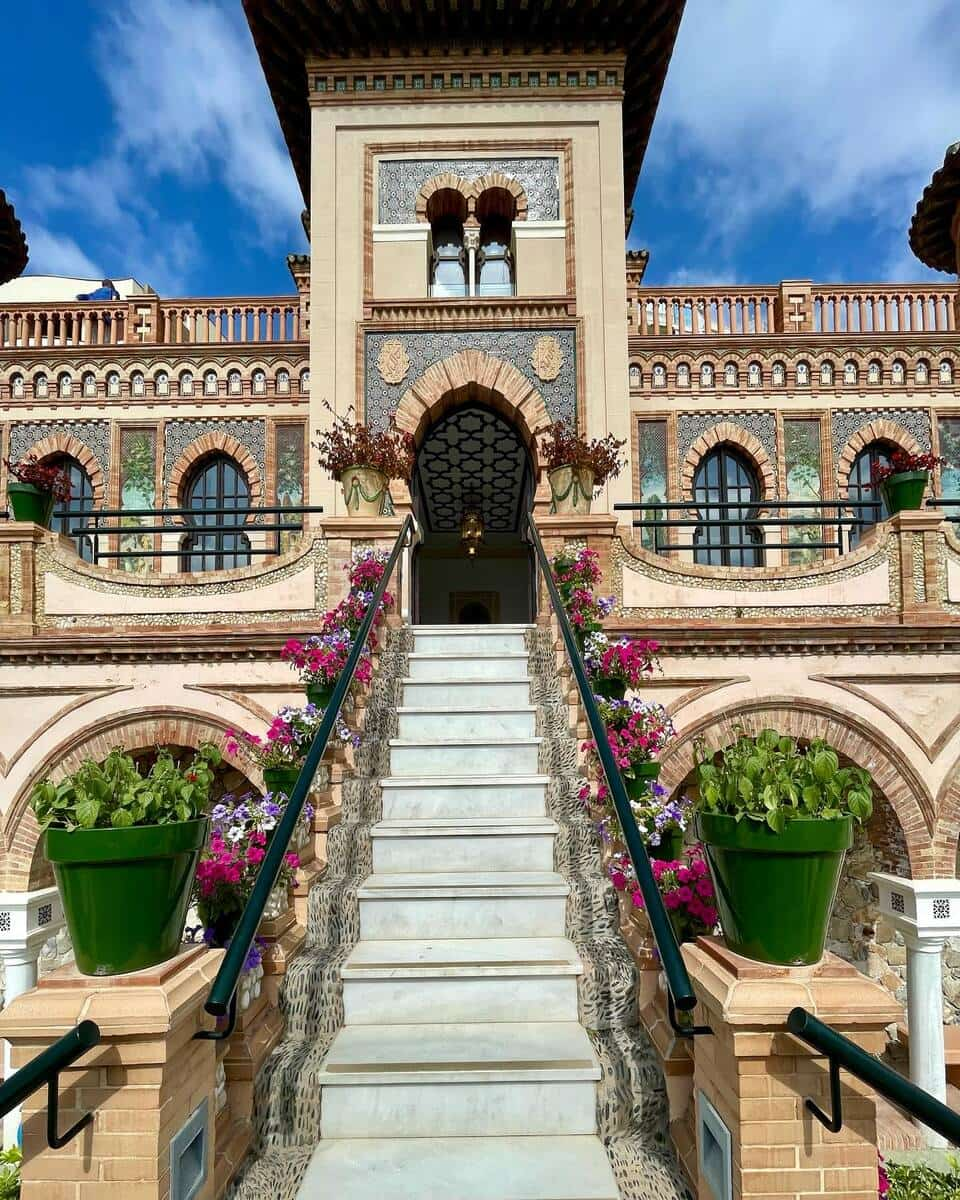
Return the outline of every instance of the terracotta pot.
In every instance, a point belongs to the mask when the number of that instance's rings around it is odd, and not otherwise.
[[[554,513],[564,515],[585,515],[590,513],[594,482],[594,472],[588,468],[577,468],[566,464],[551,471],[548,475],[552,496]]]
[[[363,465],[348,468],[341,474],[340,479],[348,514],[352,516],[381,516],[388,483],[387,477],[377,469]]]

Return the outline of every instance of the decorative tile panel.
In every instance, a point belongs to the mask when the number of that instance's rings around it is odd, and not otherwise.
[[[931,431],[929,413],[921,409],[843,409],[832,411],[832,432],[834,452],[837,457],[843,451],[852,436],[863,427],[876,420],[887,420],[896,423],[916,439],[922,451],[929,451],[931,447]]]
[[[376,428],[383,428],[397,408],[403,393],[432,365],[465,349],[480,350],[516,367],[540,393],[551,419],[563,419],[572,425],[576,425],[577,399],[576,337],[573,329],[508,330],[461,332],[369,333],[365,335],[365,420]],[[401,384],[387,384],[376,367],[383,343],[389,339],[401,341],[412,366]],[[534,345],[546,332],[556,337],[564,359],[555,379],[545,382],[536,376],[531,362]]]
[[[249,451],[256,463],[262,480],[266,480],[265,457],[265,422],[260,419],[224,419],[220,420],[171,420],[166,423],[165,429],[163,494],[165,495],[172,468],[188,447],[201,436],[208,433],[224,433],[232,437]]]
[[[12,460],[18,460],[30,453],[34,446],[48,437],[63,435],[75,438],[86,446],[94,455],[105,477],[109,477],[110,463],[110,427],[108,421],[42,421],[17,423],[11,427],[10,455]]]
[[[725,422],[733,423],[756,437],[773,463],[777,460],[776,423],[774,412],[766,411],[721,411],[715,412],[680,414],[677,419],[678,457],[682,465],[690,449],[700,436],[718,424]]]
[[[381,159],[379,163],[378,224],[414,224],[416,199],[425,182],[448,171],[470,180],[495,172],[500,172],[516,180],[523,188],[528,200],[528,221],[558,220],[560,215],[559,156],[537,158],[429,159]]]

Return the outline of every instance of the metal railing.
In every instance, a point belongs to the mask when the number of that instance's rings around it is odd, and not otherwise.
[[[283,553],[282,538],[286,535],[303,533],[303,515],[323,513],[323,507],[314,505],[259,505],[255,507],[105,509],[55,509],[53,515],[66,523],[64,534],[75,541],[82,558],[96,566],[102,561],[180,557],[188,565],[192,559],[222,558],[241,559],[253,556],[275,556]],[[123,545],[125,539],[149,537],[153,543],[157,535],[172,535],[194,539],[197,544],[170,549],[159,548],[155,545]],[[274,534],[266,546],[225,544],[227,539],[249,538],[249,534]],[[183,570],[199,573],[216,567],[186,565]],[[262,518],[276,516],[276,521],[266,523]],[[100,539],[113,539],[103,548]],[[204,539],[215,539],[212,548]],[[235,561],[232,566],[248,565]],[[211,520],[227,516],[230,520]]]
[[[839,1132],[843,1124],[842,1097],[839,1072],[841,1067],[872,1088],[903,1111],[956,1145],[960,1145],[960,1116],[940,1101],[908,1080],[801,1007],[796,1007],[788,1014],[787,1027],[790,1032],[813,1047],[828,1058],[831,1113],[827,1113],[810,1098],[805,1098],[805,1106],[821,1124],[834,1133]]]
[[[241,915],[204,1006],[207,1013],[218,1018],[229,1017],[223,1030],[201,1031],[193,1036],[200,1039],[221,1040],[231,1035],[236,1019],[236,991],[240,974],[252,944],[269,896],[274,886],[290,841],[360,660],[374,626],[374,622],[389,581],[399,558],[415,528],[413,519],[409,514],[403,522],[379,583],[374,592],[348,657],[306,756],[281,817],[272,835],[249,899]]]
[[[882,512],[881,501],[840,499],[832,500],[789,500],[772,498],[743,501],[694,500],[615,503],[614,510],[640,513],[632,523],[648,540],[655,553],[666,555],[693,551],[696,561],[711,565],[758,566],[763,562],[735,561],[737,556],[762,558],[764,552],[772,550],[788,552],[794,555],[829,550],[841,555],[855,548],[857,535],[880,521]],[[686,540],[675,540],[663,531],[690,530],[692,535]],[[785,530],[778,541],[768,540],[768,531]],[[795,531],[814,535],[790,540],[789,533]],[[732,561],[712,562],[715,555]]]
[[[588,724],[592,733],[640,890],[667,982],[669,1018],[676,1034],[686,1037],[713,1032],[707,1027],[677,1022],[676,1011],[690,1012],[697,1002],[679,947],[678,942],[654,877],[647,852],[639,833],[626,791],[607,739],[606,730],[598,709],[584,664],[532,514],[528,514],[528,528],[536,559],[551,601],[580,693]]]
[[[93,1113],[88,1113],[62,1134],[58,1133],[59,1119],[59,1074],[100,1042],[100,1028],[92,1021],[84,1020],[18,1070],[0,1086],[0,1117],[4,1116],[20,1105],[33,1093],[46,1083],[48,1091],[46,1134],[48,1146],[54,1149],[62,1148],[93,1120]]]

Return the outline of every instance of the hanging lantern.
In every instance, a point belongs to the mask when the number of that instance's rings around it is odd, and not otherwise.
[[[466,550],[468,558],[472,559],[476,557],[478,548],[483,541],[484,529],[482,517],[478,508],[469,507],[465,510],[461,522],[460,532],[462,544]]]

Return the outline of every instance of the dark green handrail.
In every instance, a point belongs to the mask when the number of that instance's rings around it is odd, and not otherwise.
[[[599,712],[584,664],[532,514],[527,514],[530,536],[575,676],[591,731],[614,804],[626,845],[642,895],[669,989],[671,1005],[682,1011],[692,1011],[697,1001],[679,947],[674,930],[666,911],[618,769],[607,739],[605,726]],[[681,1026],[672,1021],[678,1033],[710,1032],[702,1027]]]
[[[805,1099],[806,1108],[833,1133],[839,1132],[843,1124],[842,1103],[839,1072],[841,1066],[905,1112],[956,1145],[960,1145],[960,1116],[940,1101],[891,1069],[850,1040],[800,1007],[794,1007],[788,1016],[787,1025],[790,1032],[824,1054],[829,1061],[831,1102],[832,1114],[827,1114],[810,1098]]]
[[[21,1104],[33,1093],[45,1084],[48,1088],[47,1123],[47,1141],[50,1148],[59,1149],[65,1145],[93,1120],[93,1113],[87,1113],[63,1134],[58,1133],[59,1074],[100,1042],[100,1028],[92,1021],[84,1020],[18,1070],[0,1085],[0,1116],[4,1116]]]
[[[408,537],[414,529],[413,519],[409,514],[404,520],[385,568],[354,641],[350,654],[338,680],[285,807],[283,814],[274,831],[250,896],[231,939],[205,1004],[205,1010],[213,1016],[222,1017],[231,1009],[240,974],[261,921],[267,900],[274,886],[291,838],[361,657],[369,637],[387,585]]]

